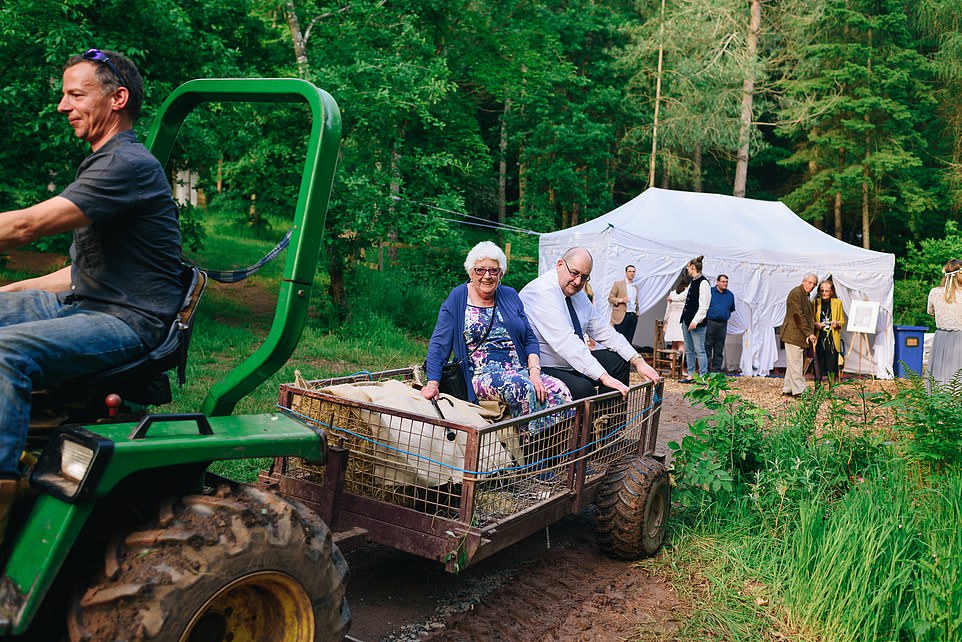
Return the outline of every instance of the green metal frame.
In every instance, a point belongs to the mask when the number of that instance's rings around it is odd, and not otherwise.
[[[212,434],[201,434],[193,422],[156,420],[144,438],[132,439],[135,424],[90,425],[92,431],[115,442],[108,466],[90,499],[71,504],[46,494],[39,497],[16,539],[0,581],[21,595],[16,600],[9,590],[0,590],[0,634],[25,632],[97,502],[131,474],[146,469],[236,458],[294,456],[320,461],[326,456],[326,441],[312,429],[280,414],[229,417],[237,402],[273,374],[287,361],[300,339],[307,316],[340,141],[340,111],[332,97],[309,82],[295,79],[198,79],[179,86],[163,104],[145,144],[165,167],[168,163],[176,135],[189,112],[203,102],[258,102],[277,103],[306,102],[310,110],[311,131],[293,222],[293,228],[273,323],[263,344],[254,353],[211,388],[200,411],[209,418]]]
[[[187,82],[172,93],[164,103],[146,142],[148,148],[166,167],[177,132],[189,112],[201,102],[307,102],[311,110],[311,135],[293,222],[293,229],[274,320],[267,337],[259,349],[211,389],[200,411],[209,416],[230,414],[237,402],[275,372],[287,361],[297,344],[305,322],[313,283],[340,140],[340,112],[332,97],[309,82],[295,79],[200,79]]]

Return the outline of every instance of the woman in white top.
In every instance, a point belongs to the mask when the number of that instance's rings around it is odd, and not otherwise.
[[[684,346],[684,339],[681,324],[681,316],[686,300],[691,279],[686,269],[678,278],[675,285],[668,295],[665,316],[665,327],[664,340],[670,343],[670,348],[679,352],[684,371],[682,376],[687,377],[687,367],[685,367]]]
[[[932,289],[928,295],[927,313],[935,316],[936,329],[930,354],[930,373],[933,378],[943,384],[948,383],[962,367],[962,260],[954,259],[948,261],[942,271],[943,277],[940,286]]]

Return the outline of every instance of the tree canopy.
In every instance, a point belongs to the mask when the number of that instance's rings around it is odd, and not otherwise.
[[[853,244],[904,254],[945,233],[945,221],[959,221],[962,202],[962,112],[956,99],[962,76],[959,0],[813,0],[809,2],[702,0],[628,1],[505,2],[501,0],[356,0],[337,4],[319,0],[104,0],[93,5],[75,0],[7,0],[0,7],[0,102],[7,116],[0,125],[0,209],[24,206],[63,188],[86,151],[56,114],[61,66],[68,56],[90,47],[121,50],[139,65],[148,85],[141,134],[164,96],[179,83],[201,76],[305,77],[331,93],[342,107],[344,135],[329,220],[324,263],[335,298],[343,301],[345,280],[363,255],[390,240],[427,247],[463,248],[484,236],[533,254],[535,237],[514,230],[550,231],[599,216],[645,189],[653,165],[655,185],[781,199],[815,225]],[[187,124],[177,163],[196,173],[209,200],[235,204],[240,219],[267,227],[285,225],[305,139],[301,112],[216,105]]]

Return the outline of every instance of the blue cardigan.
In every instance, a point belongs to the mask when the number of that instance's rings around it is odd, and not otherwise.
[[[465,317],[465,309],[468,303],[467,284],[461,284],[453,289],[440,308],[437,322],[428,346],[426,365],[427,380],[440,381],[442,368],[452,351],[459,362],[467,385],[469,402],[477,402],[472,386],[473,368],[463,336]],[[526,365],[528,354],[540,354],[538,341],[528,321],[516,289],[500,285],[496,293],[497,307],[521,361],[522,368]]]

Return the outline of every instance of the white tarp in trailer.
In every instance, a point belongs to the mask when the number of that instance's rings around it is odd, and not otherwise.
[[[729,333],[743,334],[739,365],[743,375],[766,376],[779,359],[779,345],[774,329],[782,323],[788,290],[800,284],[805,274],[813,271],[821,279],[830,274],[847,312],[853,299],[879,302],[880,310],[875,334],[844,336],[849,354],[844,370],[891,378],[894,353],[893,317],[894,255],[854,247],[818,230],[800,218],[782,203],[721,195],[650,188],[631,201],[598,218],[567,229],[541,235],[539,243],[539,274],[552,267],[564,251],[573,246],[587,247],[594,259],[591,283],[595,293],[595,306],[608,316],[607,294],[615,281],[624,278],[624,266],[635,264],[639,286],[639,308],[643,312],[661,304],[682,268],[695,256],[704,255],[703,273],[713,282],[717,274],[727,274],[737,302],[747,303],[748,314],[736,314],[729,323]]]

